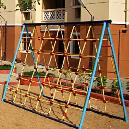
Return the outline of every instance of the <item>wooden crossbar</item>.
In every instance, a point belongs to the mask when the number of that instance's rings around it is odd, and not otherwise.
[[[84,39],[80,38],[75,38],[77,39],[71,38],[62,38],[54,37],[56,38],[48,37],[37,37],[39,38],[33,37],[24,37],[21,39],[33,39],[46,40],[55,40],[68,41],[98,41],[101,39],[97,38],[99,39],[91,38],[82,38]],[[108,39],[103,39],[103,41],[108,41]]]

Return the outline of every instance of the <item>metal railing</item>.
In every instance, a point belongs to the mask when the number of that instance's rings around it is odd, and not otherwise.
[[[64,21],[65,17],[65,9],[64,8],[61,8],[57,9],[47,9],[43,10],[43,21],[54,21],[56,20],[61,21],[59,20],[63,21],[62,20]]]

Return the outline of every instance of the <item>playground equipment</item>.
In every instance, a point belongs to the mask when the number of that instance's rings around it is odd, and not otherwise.
[[[110,26],[111,21],[94,21],[90,22],[81,22],[59,23],[25,23],[23,26],[18,44],[8,79],[5,85],[3,93],[2,100],[36,113],[53,119],[60,122],[82,129],[83,124],[87,109],[88,108],[92,107],[92,92],[91,94],[92,88],[96,85],[95,80],[99,76],[102,87],[104,87],[103,77],[106,76],[108,77],[106,72],[103,72],[105,68],[105,59],[110,60],[112,68],[109,73],[111,74],[110,77],[116,77],[118,81],[119,86],[120,98],[120,102],[123,108],[124,118],[126,122],[128,121],[126,109],[122,90],[122,86],[118,69],[114,47],[114,46],[110,30]],[[12,76],[13,70],[17,59],[19,55],[23,50],[20,48],[24,45],[24,58],[21,59],[23,65],[22,70],[19,76],[17,85],[11,85],[10,81]],[[33,71],[30,79],[24,77],[23,74],[28,61],[30,60],[30,55],[32,59],[30,63],[33,63]],[[43,79],[41,78],[39,64],[43,64],[44,66],[42,70],[45,72]],[[102,88],[103,101],[106,106],[107,101],[104,94],[104,88]],[[25,82],[28,81],[25,85],[21,85],[21,81]],[[110,50],[111,55],[105,52]],[[55,75],[49,76],[52,71]],[[23,40],[26,40],[26,44],[23,44]],[[32,86],[37,84],[39,86]],[[26,37],[24,36],[26,33]],[[36,75],[36,79],[34,79]]]

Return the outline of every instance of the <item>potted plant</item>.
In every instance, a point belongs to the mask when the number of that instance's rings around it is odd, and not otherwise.
[[[35,5],[36,1],[39,5],[40,4],[40,0],[32,0],[34,1],[30,0],[18,0],[18,4],[16,6],[20,8],[21,11],[36,10],[35,9],[34,3]]]
[[[23,21],[26,22],[33,22],[32,19],[33,19],[32,16],[32,11],[36,11],[36,7],[35,9],[36,3],[35,5],[36,1],[39,5],[41,3],[39,1],[41,0],[18,0],[18,4],[15,6],[20,8],[19,9],[15,9],[17,10],[21,9],[20,10],[23,16]]]
[[[51,73],[45,74],[47,73],[43,71],[41,72],[37,72],[37,73],[33,71],[29,71],[27,72],[23,72],[22,75],[19,75],[20,83],[22,85],[29,85],[31,81],[31,85],[35,86],[39,85],[38,82],[39,82],[38,77],[39,77],[41,83],[45,82],[52,81],[52,80],[55,75]]]

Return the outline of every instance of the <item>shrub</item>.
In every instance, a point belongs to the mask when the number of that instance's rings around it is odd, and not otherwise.
[[[79,71],[78,78],[79,76],[79,81],[82,83],[87,82],[85,81],[89,82],[91,78],[92,70],[90,68],[87,72],[83,71]]]
[[[55,74],[51,73],[49,73],[48,72],[47,77],[56,77]]]
[[[37,75],[41,77],[43,77],[47,74],[44,72],[40,72],[36,73],[35,71],[34,76],[38,76]],[[30,72],[23,72],[23,76],[30,76],[31,77],[33,73],[33,71],[28,71]]]
[[[116,94],[118,91],[118,85],[119,87],[118,80],[116,78],[114,81],[113,79],[111,90],[113,95],[117,95]]]
[[[101,76],[100,78],[100,76],[96,78],[97,84],[97,86],[104,86],[105,88],[107,81],[107,77],[105,76]]]
[[[10,70],[11,69],[11,65],[0,65],[0,70]]]
[[[129,93],[129,81],[127,81],[126,85],[126,89]]]
[[[52,73],[48,73],[46,76],[46,72],[42,71],[44,72],[39,72],[35,73],[37,72],[34,73],[34,77],[40,76],[38,77],[43,77],[47,76],[48,77],[54,77],[56,76]],[[31,77],[34,71],[31,71],[27,72],[23,72],[23,76],[30,76]]]

